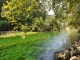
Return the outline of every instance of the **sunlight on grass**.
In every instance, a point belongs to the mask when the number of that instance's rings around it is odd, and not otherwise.
[[[18,36],[22,36],[22,38],[25,38],[25,35],[36,34],[38,32],[26,32],[28,33],[22,32],[16,32],[12,33],[8,33],[4,35],[1,35],[0,37],[11,37]]]

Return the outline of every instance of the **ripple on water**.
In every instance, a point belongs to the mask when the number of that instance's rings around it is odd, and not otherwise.
[[[42,53],[40,53],[45,55],[41,58],[39,56],[37,60],[54,60],[54,53],[57,51],[64,51],[66,47],[66,41],[69,46],[72,44],[68,41],[68,34],[66,33],[60,33],[60,34],[51,38],[50,38],[48,42],[43,44],[43,48],[45,48],[45,51]],[[40,54],[39,53],[39,55],[40,55]]]

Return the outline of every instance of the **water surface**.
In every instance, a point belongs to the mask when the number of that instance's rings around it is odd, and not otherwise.
[[[44,43],[42,47],[44,48],[44,51],[40,53],[39,54],[38,59],[36,60],[55,60],[54,57],[55,52],[60,51],[64,51],[65,49],[70,47],[71,45],[71,44],[68,38],[68,33],[60,32],[62,33],[60,33],[56,36],[50,37],[52,38],[47,39],[47,43]]]

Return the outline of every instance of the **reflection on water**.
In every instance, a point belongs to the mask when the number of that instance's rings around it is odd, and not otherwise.
[[[54,60],[54,53],[58,51],[64,51],[66,49],[64,48],[69,48],[71,45],[70,41],[68,39],[68,34],[66,33],[60,33],[60,34],[51,38],[50,38],[48,42],[43,44],[43,48],[45,48],[45,51],[39,54],[38,59],[36,60]],[[44,55],[42,57],[39,55]]]

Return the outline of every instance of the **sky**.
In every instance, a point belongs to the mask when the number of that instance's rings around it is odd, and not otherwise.
[[[42,3],[42,8],[46,10],[48,15],[55,15],[55,14],[51,7],[52,3],[52,0],[40,0],[40,3]]]

